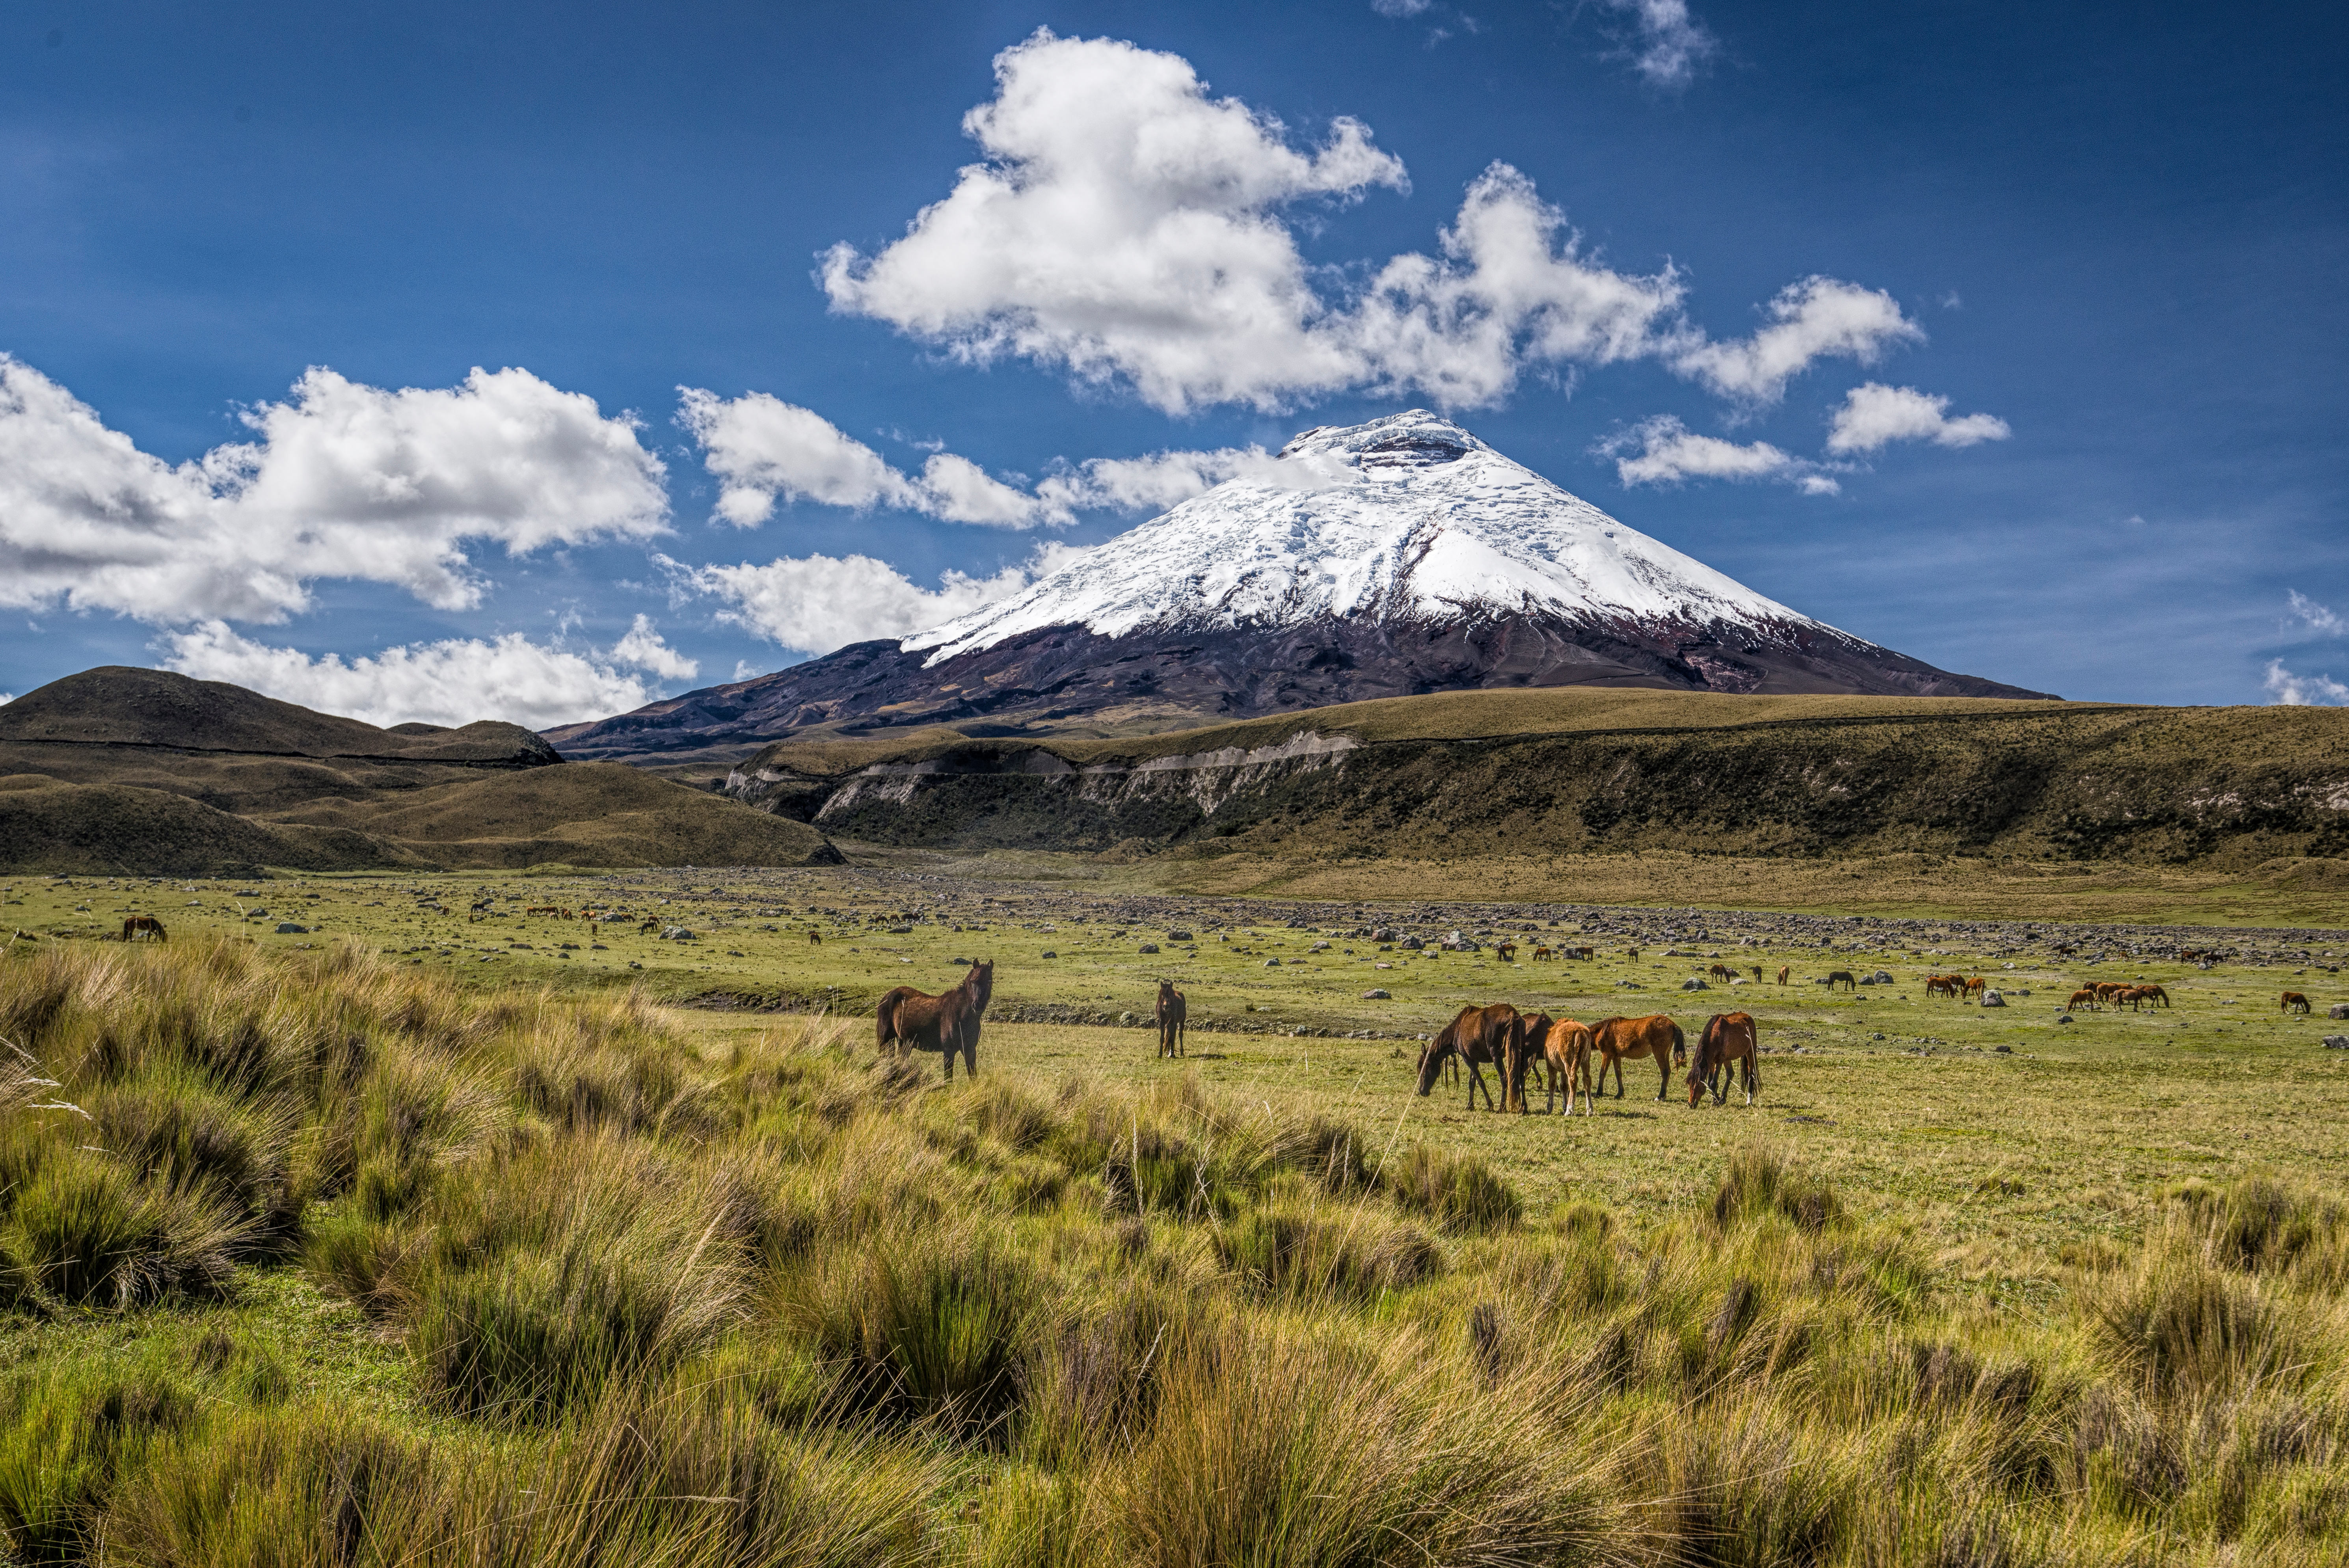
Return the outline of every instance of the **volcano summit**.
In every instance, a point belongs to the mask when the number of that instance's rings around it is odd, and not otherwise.
[[[905,639],[864,642],[768,676],[688,693],[612,719],[546,732],[572,757],[621,756],[745,744],[816,729],[852,733],[942,723],[977,736],[1071,728],[1109,732],[1164,729],[1373,698],[1478,688],[1600,685],[1736,692],[2031,697],[2045,695],[1934,668],[1804,616],[1616,520],[1431,412],[1413,410],[1355,426],[1310,429],[1288,442],[1269,472],[1233,479],[1110,541],[1016,594]]]

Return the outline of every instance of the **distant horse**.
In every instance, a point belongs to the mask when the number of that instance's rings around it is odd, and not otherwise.
[[[1513,942],[1505,940],[1496,944],[1495,951],[1497,958],[1504,961],[1513,961],[1517,950],[1517,945]]]
[[[2066,1011],[2076,1011],[2085,1006],[2093,1010],[2098,1005],[2099,998],[2092,989],[2081,989],[2074,992],[2066,1004]]]
[[[2312,1005],[2308,998],[2300,992],[2287,991],[2282,993],[2281,1002],[2282,1011],[2287,1013],[2306,1014],[2312,1011]]]
[[[1764,981],[1764,974],[1763,966],[1756,964],[1752,967],[1752,979],[1758,983]]]
[[[1588,946],[1564,947],[1557,950],[1560,958],[1589,962],[1595,956],[1595,949]],[[1636,959],[1637,953],[1635,949],[1630,955]]]
[[[1847,989],[1856,990],[1856,978],[1850,971],[1833,971],[1826,977],[1826,983],[1831,992],[1839,983]]]
[[[2146,984],[2137,988],[2140,1001],[2158,1002],[2165,1008],[2172,1006],[2169,996],[2164,988],[2158,984]]]
[[[1668,1015],[1651,1015],[1639,1018],[1609,1018],[1592,1027],[1593,1046],[1600,1057],[1595,1089],[1603,1089],[1607,1070],[1614,1070],[1619,1100],[1625,1095],[1621,1062],[1653,1057],[1660,1068],[1659,1100],[1668,1097],[1671,1067],[1685,1064],[1686,1056],[1685,1038],[1679,1025]]]
[[[1537,946],[1533,950],[1532,958],[1534,961],[1554,960],[1557,956],[1553,949],[1544,946]]]
[[[1759,1085],[1758,1059],[1758,1032],[1754,1019],[1744,1012],[1713,1015],[1704,1028],[1686,1077],[1690,1106],[1694,1108],[1709,1087],[1717,1105],[1725,1104],[1731,1067],[1735,1065],[1742,1075],[1746,1105],[1751,1106]]]
[[[1179,1058],[1185,1055],[1184,1041],[1186,1017],[1186,1003],[1184,994],[1174,987],[1171,981],[1163,979],[1159,981],[1155,1012],[1159,1034],[1157,1055],[1161,1058]]]
[[[1777,971],[1777,984],[1783,987],[1788,983],[1790,973],[1790,966],[1781,966]]]
[[[1955,999],[1960,995],[1963,981],[1962,976],[1936,974],[1927,976],[1924,990],[1927,997],[1946,996]]]
[[[910,987],[897,987],[882,997],[876,1010],[876,1041],[878,1049],[895,1047],[894,1054],[903,1061],[913,1051],[937,1052],[943,1054],[946,1081],[951,1084],[956,1053],[962,1054],[967,1075],[976,1077],[976,1054],[984,1012],[991,997],[993,961],[974,963],[958,986],[935,997]]]
[[[823,940],[821,931],[812,929],[808,934],[811,945],[821,945]]]
[[[121,940],[126,943],[140,933],[150,934],[157,941],[168,941],[168,935],[162,923],[152,915],[136,914],[125,919],[122,925]]]
[[[1709,978],[1726,983],[1735,979],[1737,971],[1725,964],[1714,961],[1710,967],[1707,972]]]
[[[1986,980],[1981,976],[1973,976],[1963,981],[1963,990],[1965,997],[1970,1000],[1979,998],[1987,989]]]
[[[1508,1033],[1513,1026],[1522,1031],[1522,1022],[1516,1009],[1506,1002],[1485,1007],[1467,1007],[1423,1047],[1417,1071],[1417,1093],[1423,1097],[1431,1092],[1437,1074],[1446,1061],[1456,1056],[1467,1063],[1470,1080],[1465,1107],[1473,1110],[1477,1094],[1483,1091],[1489,1109],[1498,1109],[1478,1070],[1480,1063],[1506,1072]]]

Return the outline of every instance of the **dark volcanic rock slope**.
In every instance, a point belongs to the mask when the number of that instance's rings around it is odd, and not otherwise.
[[[1235,479],[1112,541],[1020,592],[957,621],[899,641],[864,642],[771,676],[690,693],[623,716],[547,732],[569,756],[624,756],[737,745],[821,727],[854,732],[945,723],[976,734],[1036,728],[1162,729],[1374,698],[1483,688],[1601,685],[1737,692],[2019,697],[2043,694],[1937,669],[1802,615],[1630,528],[1433,415],[1416,411],[1354,427],[1310,431],[1293,441],[1268,472]]]

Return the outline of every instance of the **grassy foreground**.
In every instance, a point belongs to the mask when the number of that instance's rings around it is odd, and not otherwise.
[[[2043,1300],[1997,1299],[1802,1156],[1741,1140],[1688,1200],[1656,1209],[1528,1200],[1508,1164],[1466,1151],[1446,1124],[1335,1115],[1310,1091],[1052,1071],[1037,1032],[954,1088],[873,1062],[858,1020],[666,1014],[631,993],[573,1001],[523,988],[475,992],[350,943],[303,953],[187,938],[166,948],[47,944],[0,961],[0,1032],[15,1066],[1,1116],[0,1530],[19,1561],[132,1563],[2117,1563],[2349,1561],[2349,1208],[2275,1176],[2176,1183],[2127,1237],[2075,1244]]]

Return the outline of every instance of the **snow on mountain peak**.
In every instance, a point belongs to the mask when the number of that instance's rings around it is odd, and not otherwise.
[[[1445,624],[1525,613],[1657,629],[1733,622],[1770,637],[1801,627],[1843,636],[1623,524],[1498,452],[1452,421],[1421,409],[1355,425],[1306,430],[1282,448],[1278,471],[1232,479],[1114,538],[1014,595],[902,641],[906,650],[935,649],[927,665],[1052,626],[1081,625],[1106,638],[1140,630],[1279,629],[1325,618]]]

